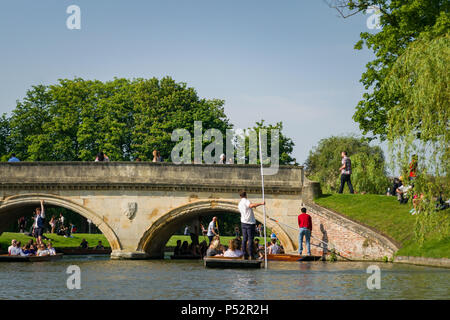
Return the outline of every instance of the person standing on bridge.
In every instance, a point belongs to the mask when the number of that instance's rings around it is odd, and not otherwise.
[[[253,259],[254,255],[253,248],[254,239],[256,222],[253,211],[252,209],[265,204],[265,202],[257,203],[252,203],[247,199],[247,195],[246,191],[241,191],[240,194],[241,201],[240,201],[238,206],[241,216],[241,223],[242,233],[243,237],[242,248],[244,252],[244,259]]]
[[[298,217],[299,233],[299,255],[301,255],[303,251],[303,237],[305,237],[307,250],[308,255],[311,255],[310,244],[310,240],[312,229],[312,221],[311,216],[306,213],[307,211],[305,207],[304,207],[302,208],[301,209],[301,213]]]

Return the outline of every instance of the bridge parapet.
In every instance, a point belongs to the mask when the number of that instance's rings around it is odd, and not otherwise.
[[[260,167],[256,165],[225,165],[185,164],[179,165],[168,163],[136,162],[18,162],[16,163],[0,163],[0,189],[46,189],[50,188],[65,189],[146,189],[169,190],[180,191],[184,190],[224,192],[235,192],[241,189],[245,189],[250,192],[261,192]],[[277,175],[265,176],[265,188],[268,193],[289,194],[301,194],[304,177],[302,166],[280,166]]]

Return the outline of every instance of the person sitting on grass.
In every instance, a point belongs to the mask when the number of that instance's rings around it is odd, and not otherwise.
[[[82,241],[83,242],[81,242],[79,247],[83,249],[88,249],[88,241],[87,243],[86,239],[83,238]]]
[[[424,194],[421,194],[420,197],[416,194],[415,194],[412,201],[413,203],[413,209],[409,211],[412,215],[416,215],[415,214],[420,212],[421,211],[417,208],[422,200],[423,200],[424,196]]]
[[[396,191],[397,195],[397,198],[400,203],[401,204],[405,204],[408,202],[409,198],[409,192],[411,191],[412,187],[411,185],[406,186],[404,185],[399,186]]]
[[[47,245],[47,250],[49,253],[49,255],[56,255],[56,251],[54,247],[53,249],[52,243],[50,241]]]
[[[99,239],[97,246],[94,248],[97,250],[103,250],[106,248],[102,245],[102,241],[100,240]]]
[[[238,258],[243,256],[243,252],[240,250],[239,249],[239,243],[237,239],[233,239],[229,241],[229,246],[228,250],[225,251],[223,255],[225,257],[229,257]]]

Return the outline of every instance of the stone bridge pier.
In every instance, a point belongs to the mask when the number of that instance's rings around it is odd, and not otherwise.
[[[0,233],[4,231],[10,223],[22,215],[30,215],[42,198],[47,206],[55,206],[67,208],[91,220],[102,231],[112,247],[111,259],[139,259],[163,257],[165,245],[174,232],[190,221],[200,216],[215,213],[238,214],[239,190],[246,190],[250,201],[261,201],[260,167],[252,165],[218,165],[192,164],[178,165],[166,163],[134,162],[20,162],[16,163],[0,163]],[[325,231],[329,241],[337,241],[345,250],[344,254],[350,257],[364,259],[382,257],[395,251],[395,245],[381,235],[331,212],[324,212],[312,203],[312,197],[317,191],[317,185],[305,179],[302,166],[281,166],[277,174],[265,177],[266,214],[282,223],[267,220],[267,226],[275,232],[287,252],[295,252],[298,248],[297,216],[303,203],[308,203],[315,221],[320,223],[312,234],[322,239]],[[256,220],[263,222],[263,213],[261,207],[255,210]],[[316,254],[324,252],[321,248]]]

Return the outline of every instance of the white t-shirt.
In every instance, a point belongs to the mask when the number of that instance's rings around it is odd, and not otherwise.
[[[239,257],[243,256],[243,252],[241,250],[237,250],[233,251],[229,249],[226,252],[225,250],[224,257]]]
[[[211,221],[208,226],[208,229],[207,236],[213,236],[215,235],[213,231],[215,227],[215,222],[213,221]]]
[[[250,208],[250,201],[246,198],[242,198],[238,206],[239,210],[241,214],[241,223],[252,224],[256,224],[256,222],[252,208]]]
[[[10,251],[9,252],[11,256],[18,256],[22,255],[22,249],[18,247],[12,247]]]
[[[46,250],[39,250],[37,255],[40,256],[45,256],[50,254],[49,251],[45,249]]]

